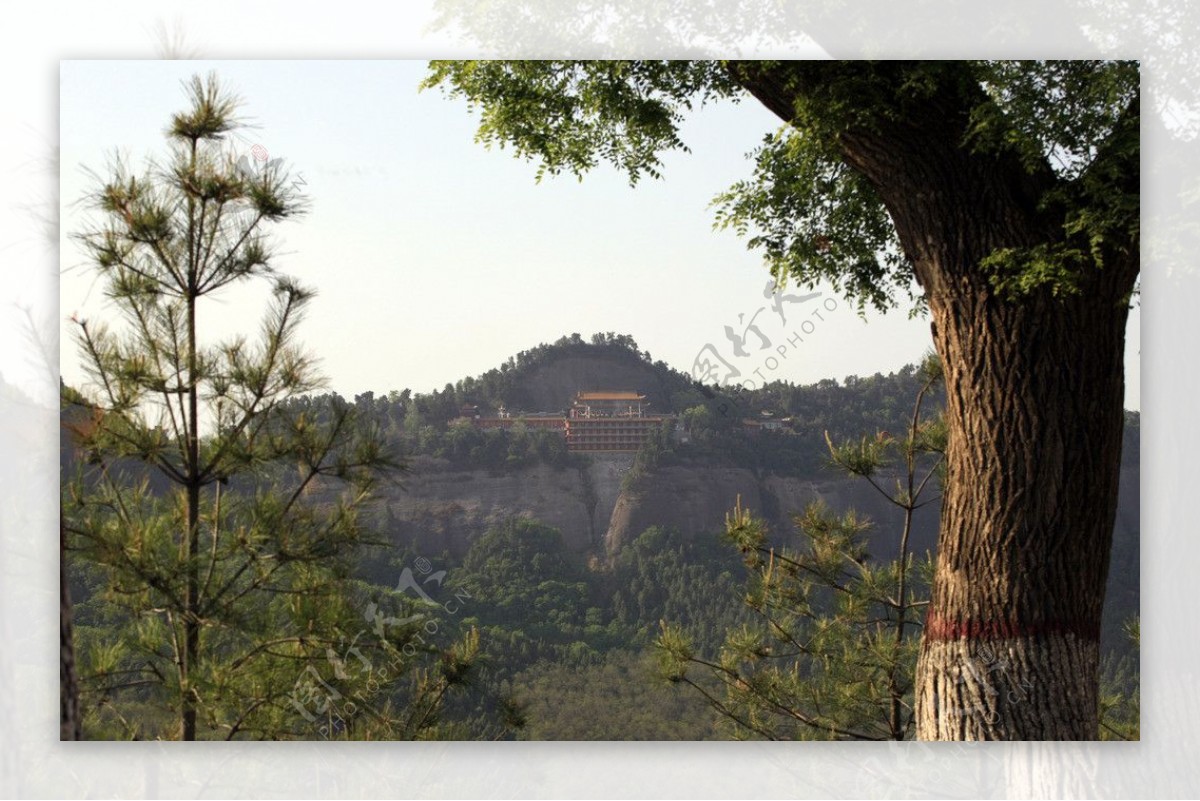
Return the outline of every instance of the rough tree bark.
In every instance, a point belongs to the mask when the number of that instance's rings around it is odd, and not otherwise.
[[[843,132],[837,141],[844,160],[871,182],[888,210],[929,305],[935,345],[945,367],[949,445],[937,567],[916,679],[917,731],[919,739],[1095,739],[1098,735],[1099,629],[1118,493],[1124,387],[1123,354],[1129,295],[1139,270],[1136,243],[1109,243],[1102,255],[1104,267],[1084,270],[1077,295],[1057,296],[1044,287],[1017,298],[998,295],[979,263],[995,250],[1058,242],[1064,237],[1062,211],[1038,202],[1055,179],[1049,169],[1031,175],[1014,156],[973,154],[962,147],[970,107],[980,99],[976,85],[948,81],[928,98],[906,102],[902,114],[881,115],[872,125]],[[793,120],[797,96],[824,87],[828,66],[786,63],[735,73],[750,92],[785,121]],[[1127,180],[1137,187],[1136,161]],[[898,88],[903,67],[895,66]]]
[[[924,739],[1094,740],[1098,734],[1099,630],[1117,500],[1122,425],[1124,332],[1127,313],[1123,290],[1109,285],[1092,297],[1053,302],[1041,296],[1017,305],[1001,300],[967,280],[959,291],[936,297],[935,342],[946,366],[947,416],[951,433],[936,575],[917,674],[918,736]]]

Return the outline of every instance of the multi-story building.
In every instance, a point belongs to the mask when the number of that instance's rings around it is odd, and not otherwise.
[[[568,449],[574,451],[637,451],[645,440],[669,418],[661,416],[645,416],[632,418],[568,418],[566,422],[566,433]]]
[[[568,413],[556,412],[513,412],[501,407],[494,416],[483,416],[476,407],[463,407],[457,420],[485,429],[510,429],[519,422],[527,428],[560,432],[565,437],[569,451],[625,452],[638,450],[647,437],[673,416],[649,414],[650,405],[645,396],[633,391],[604,391],[578,392]]]
[[[641,418],[647,413],[650,405],[645,396],[633,391],[589,391],[577,393],[570,411],[570,418],[601,418],[610,417]]]
[[[489,417],[477,417],[472,421],[475,426],[485,429],[493,429],[497,428],[508,429],[519,423],[523,425],[530,430],[536,429],[557,431],[565,434],[566,418],[560,413],[520,413],[516,415],[507,414],[503,416]]]
[[[636,451],[651,434],[670,418],[662,415],[651,415],[646,397],[634,391],[591,391],[577,393],[566,422],[567,447],[573,451]]]

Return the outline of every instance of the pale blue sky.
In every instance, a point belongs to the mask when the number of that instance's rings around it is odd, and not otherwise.
[[[275,265],[319,290],[301,337],[321,360],[331,387],[344,395],[409,387],[424,392],[495,366],[519,351],[573,332],[611,331],[630,334],[655,357],[687,372],[709,342],[746,377],[811,381],[891,371],[918,358],[930,345],[928,320],[907,318],[907,308],[862,320],[842,301],[820,320],[809,316],[818,303],[788,307],[789,326],[767,307],[756,320],[773,347],[763,351],[751,335],[744,360],[735,357],[723,330],[765,306],[766,268],[733,232],[713,232],[710,200],[752,169],[745,156],[778,122],[755,101],[714,105],[691,115],[682,133],[692,153],[668,155],[662,181],[645,180],[635,188],[605,165],[578,182],[570,176],[534,183],[535,166],[473,142],[477,118],[436,90],[417,93],[425,63],[406,61],[74,61],[61,64],[61,139],[63,375],[71,382],[80,376],[67,317],[110,317],[94,274],[69,236],[83,221],[76,201],[89,186],[84,166],[102,172],[116,148],[136,162],[166,152],[162,132],[171,114],[186,105],[180,81],[211,68],[246,101],[242,112],[258,127],[243,132],[236,145],[246,153],[257,143],[302,176],[313,205],[309,216],[278,229],[284,255]],[[255,330],[262,289],[231,294],[207,312],[221,331]],[[1130,325],[1126,406],[1140,408],[1137,310]],[[766,359],[795,332],[803,335],[774,366]]]

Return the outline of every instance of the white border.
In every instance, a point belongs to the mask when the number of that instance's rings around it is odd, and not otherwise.
[[[1020,57],[1142,57],[1148,108],[1164,105],[1185,128],[1200,97],[1196,6],[1177,0],[1107,12],[1101,2],[1026,3],[934,4],[918,1],[729,2],[727,11],[689,13],[683,2],[670,20],[635,19],[649,3],[544,2],[502,3],[443,2],[453,26],[431,31],[432,3],[370,3],[345,0],[335,4],[205,2],[164,8],[160,2],[84,2],[13,6],[0,33],[0,57],[4,58],[0,254],[0,317],[8,351],[4,376],[34,400],[0,399],[0,776],[0,794],[19,797],[121,796],[126,797],[453,797],[1069,796],[1158,797],[1195,794],[1200,775],[1191,746],[1200,734],[1193,588],[1200,541],[1189,471],[1197,451],[1197,294],[1199,144],[1148,125],[1144,142],[1145,208],[1143,411],[1143,742],[1136,744],[673,744],[471,743],[447,744],[161,744],[61,743],[57,742],[56,625],[57,414],[56,410],[57,250],[37,220],[57,205],[56,164],[58,59],[172,56],[156,36],[156,24],[181,35],[183,49],[207,58],[406,58],[488,56],[690,56],[698,55],[801,56]],[[51,366],[25,341],[15,345],[23,330],[48,332]]]

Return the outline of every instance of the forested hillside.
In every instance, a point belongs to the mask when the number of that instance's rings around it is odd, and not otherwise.
[[[429,647],[446,647],[478,632],[479,646],[468,691],[447,698],[439,736],[550,739],[699,739],[748,734],[664,679],[654,644],[664,620],[682,628],[699,652],[717,652],[728,633],[754,622],[743,600],[751,576],[735,546],[723,537],[726,513],[739,501],[765,519],[776,543],[802,546],[791,519],[816,500],[839,512],[855,509],[871,522],[869,559],[886,561],[901,521],[868,485],[830,470],[828,440],[871,440],[906,427],[920,379],[915,365],[884,375],[828,380],[804,387],[780,382],[743,394],[701,385],[643,352],[629,336],[595,335],[589,343],[576,335],[520,353],[500,368],[424,396],[404,390],[358,394],[350,404],[407,464],[399,483],[384,485],[363,514],[372,542],[353,568],[368,598],[371,587],[419,590],[442,607],[429,614]],[[463,405],[531,411],[558,411],[577,389],[606,386],[637,389],[651,398],[656,410],[678,416],[678,427],[648,441],[637,455],[569,453],[560,434],[519,428],[486,430],[452,423]],[[1128,674],[1137,667],[1121,629],[1138,611],[1138,414],[1128,414],[1121,500],[1103,637],[1106,649]],[[104,608],[97,576],[76,567],[72,584],[84,664],[103,662]],[[913,520],[912,553],[923,554],[936,548],[937,504],[921,509]],[[323,394],[289,402],[288,412],[321,417],[340,399]],[[72,393],[63,417],[73,427],[87,420],[85,399]],[[781,420],[777,432],[747,427],[745,420]],[[943,401],[935,391],[925,413],[932,420]],[[282,466],[259,473],[266,492]],[[64,449],[64,472],[85,455]],[[317,480],[311,491],[318,500],[334,491]]]

